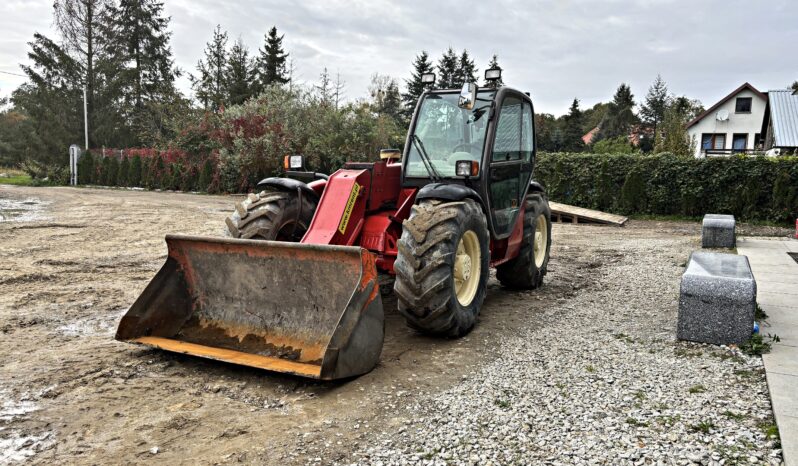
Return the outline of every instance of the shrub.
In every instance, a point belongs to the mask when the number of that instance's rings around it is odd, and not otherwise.
[[[104,160],[108,162],[106,171],[105,180],[105,185],[110,186],[117,186],[117,178],[119,170],[119,160],[114,156],[109,157]]]
[[[119,168],[116,180],[117,181],[116,185],[124,187],[128,185],[129,177],[130,163],[128,157],[124,157],[119,164]]]
[[[80,184],[87,185],[91,184],[95,182],[95,159],[91,152],[86,152],[81,155],[78,162],[78,181]]]
[[[197,189],[201,191],[208,191],[212,181],[213,175],[213,164],[211,159],[207,159],[203,164],[198,180]]]
[[[138,154],[132,157],[128,174],[127,186],[136,187],[141,186],[142,162],[141,158]]]
[[[588,208],[596,208],[626,214],[640,214],[698,216],[708,213],[734,214],[740,220],[784,222],[793,221],[798,215],[798,157],[737,156],[699,159],[680,157],[667,153],[652,155],[622,154],[602,154],[540,153],[536,162],[535,179],[543,184],[553,200]]]

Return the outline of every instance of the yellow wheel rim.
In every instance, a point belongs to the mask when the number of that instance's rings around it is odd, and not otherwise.
[[[540,214],[536,220],[535,234],[533,248],[534,258],[535,264],[538,269],[542,267],[545,259],[547,242],[548,242],[548,230],[547,221],[544,215]]]
[[[461,238],[458,244],[455,258],[454,269],[454,275],[455,291],[458,301],[462,306],[466,306],[470,305],[476,294],[481,274],[481,252],[478,238],[475,232],[468,230]]]

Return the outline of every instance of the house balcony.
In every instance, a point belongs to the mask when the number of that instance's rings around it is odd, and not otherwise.
[[[762,149],[702,149],[701,154],[707,157],[716,157],[729,156],[738,154],[749,155],[765,155],[765,151]]]

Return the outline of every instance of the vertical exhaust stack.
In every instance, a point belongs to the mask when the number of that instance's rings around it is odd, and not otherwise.
[[[116,339],[227,362],[318,379],[329,380],[356,376],[370,371],[379,359],[384,336],[384,319],[374,255],[361,247],[318,245],[219,238],[204,238],[167,234],[168,260],[124,316],[117,331]]]

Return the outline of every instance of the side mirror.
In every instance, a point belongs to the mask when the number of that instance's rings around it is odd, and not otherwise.
[[[458,105],[461,108],[470,110],[473,109],[476,100],[477,90],[477,85],[474,83],[465,83],[462,88],[460,94]]]

